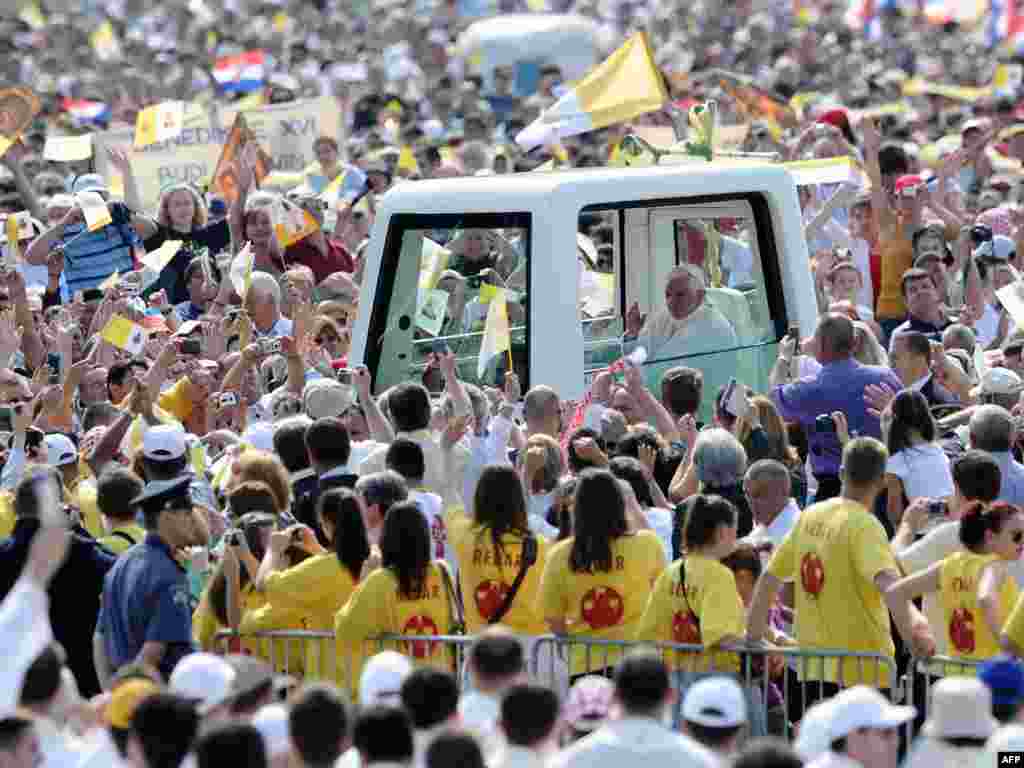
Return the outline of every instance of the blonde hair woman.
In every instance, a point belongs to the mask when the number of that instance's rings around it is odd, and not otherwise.
[[[792,481],[791,494],[802,508],[806,501],[806,479],[805,468],[796,449],[790,443],[787,427],[771,400],[764,396],[758,395],[750,398],[751,410],[737,420],[734,431],[737,438],[747,453],[748,461],[750,465],[762,459],[773,459],[779,461],[789,469]]]

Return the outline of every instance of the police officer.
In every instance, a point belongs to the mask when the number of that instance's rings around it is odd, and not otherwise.
[[[166,679],[178,661],[192,651],[191,608],[186,571],[174,558],[174,553],[181,548],[202,542],[195,525],[189,489],[190,477],[185,476],[171,480],[150,482],[145,487],[143,494],[132,501],[132,506],[142,508],[147,533],[143,544],[132,548],[121,557],[106,578],[101,609],[93,644],[97,672],[105,688],[115,670],[128,663],[141,662],[158,669]]]

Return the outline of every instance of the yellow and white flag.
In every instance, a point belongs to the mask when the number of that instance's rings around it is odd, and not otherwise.
[[[251,243],[247,242],[231,262],[229,274],[233,286],[237,294],[244,299],[251,284],[254,265],[255,255],[251,247]]]
[[[482,300],[487,296],[488,310],[484,333],[479,353],[477,373],[478,378],[482,378],[491,362],[502,353],[511,354],[511,345],[510,330],[507,311],[506,292],[502,289],[485,284],[481,288],[480,295]]]
[[[111,223],[112,219],[106,203],[100,194],[94,191],[85,191],[77,194],[76,199],[81,209],[89,232],[94,232]]]
[[[113,345],[133,355],[142,354],[147,337],[147,331],[141,326],[120,315],[115,314],[110,319],[101,332],[101,338]]]
[[[429,238],[424,237],[421,249],[421,261],[419,285],[421,290],[429,290],[434,288],[441,274],[448,266],[452,254],[450,250],[442,246]]]
[[[119,59],[122,55],[121,46],[114,29],[109,20],[105,20],[90,34],[90,43],[98,59],[102,62],[107,62]]]
[[[134,145],[138,149],[156,143],[172,139],[180,135],[184,127],[185,105],[184,101],[167,101],[141,110],[137,116]]]
[[[555,143],[560,138],[579,134],[629,120],[639,115],[661,108],[669,100],[666,86],[655,64],[645,33],[639,32],[629,38],[626,42],[516,136],[516,143],[527,151],[537,146]]]
[[[170,240],[164,242],[160,247],[153,251],[147,253],[142,257],[141,262],[155,271],[160,272],[173,258],[178,252],[182,245],[182,241],[178,240]]]

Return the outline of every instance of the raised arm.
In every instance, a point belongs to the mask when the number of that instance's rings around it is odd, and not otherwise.
[[[26,250],[24,256],[26,262],[33,265],[46,265],[49,254],[53,247],[63,239],[66,228],[78,222],[84,221],[81,209],[76,205],[67,212],[60,222],[42,233],[32,242]]]
[[[394,430],[390,422],[385,418],[372,394],[371,388],[372,384],[368,368],[364,365],[359,365],[354,369],[353,380],[360,403],[363,407],[364,415],[371,438],[377,442],[386,443],[392,442],[395,438]]]

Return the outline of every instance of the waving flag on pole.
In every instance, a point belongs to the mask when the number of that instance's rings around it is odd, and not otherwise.
[[[222,57],[215,62],[213,69],[213,75],[220,87],[225,91],[230,92],[245,93],[257,90],[263,86],[265,78],[265,59],[263,50],[255,50],[232,56]]]
[[[639,32],[629,38],[626,42],[516,136],[516,143],[527,150],[542,145],[554,143],[560,138],[579,134],[629,120],[639,115],[661,108],[668,100],[668,94],[662,77],[655,65],[645,33]]]
[[[503,353],[511,353],[511,342],[505,290],[485,284],[481,286],[480,296],[482,301],[486,298],[489,304],[484,333],[479,354],[477,372],[478,378],[482,378],[492,360]]]
[[[167,101],[146,108],[140,111],[137,117],[134,144],[136,149],[175,138],[182,133],[184,123],[185,103],[181,101]]]
[[[145,328],[120,315],[114,314],[100,333],[101,338],[118,348],[132,355],[142,354],[148,334]]]

